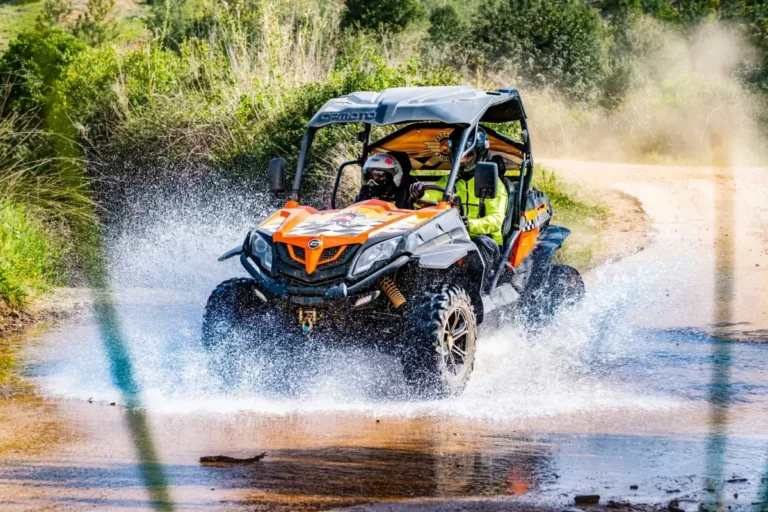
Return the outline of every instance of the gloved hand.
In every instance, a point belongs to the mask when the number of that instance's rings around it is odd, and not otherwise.
[[[425,184],[418,181],[410,185],[409,190],[410,197],[415,200],[419,199],[424,196],[425,190]]]

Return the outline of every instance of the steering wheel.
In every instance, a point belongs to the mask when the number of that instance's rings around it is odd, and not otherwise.
[[[437,202],[426,200],[420,198],[413,200],[412,206],[417,204],[421,207],[432,206],[437,206]],[[424,188],[425,191],[433,190],[445,193],[445,188],[432,185],[425,185]]]
[[[414,205],[418,204],[419,207],[436,206],[437,204],[436,202],[422,199],[418,199],[412,202],[411,207],[412,210]],[[453,207],[459,210],[460,215],[464,215],[462,202],[460,196],[454,196],[452,203]],[[433,190],[441,192],[446,192],[444,188],[432,185],[425,185],[424,190]]]

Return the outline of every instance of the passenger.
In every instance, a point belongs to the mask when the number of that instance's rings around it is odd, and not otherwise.
[[[466,217],[467,228],[470,236],[475,243],[489,271],[485,276],[492,276],[499,262],[501,255],[500,247],[503,243],[503,227],[508,201],[508,194],[502,180],[498,180],[497,197],[484,200],[484,208],[481,208],[479,199],[474,194],[474,173],[477,162],[487,161],[490,150],[490,142],[484,129],[479,126],[468,140],[462,152],[458,148],[463,130],[456,129],[452,132],[449,141],[451,158],[460,153],[461,164],[454,191],[455,195],[461,199],[462,215]],[[426,183],[416,182],[409,186],[411,197],[415,202],[423,198],[435,203],[442,200],[442,192],[433,190],[425,191]],[[447,174],[434,185],[443,188],[447,187],[448,177]]]
[[[362,186],[355,202],[371,199],[377,199],[394,203],[399,208],[407,208],[407,202],[409,177],[405,176],[403,166],[397,157],[388,153],[381,153],[370,156],[362,168]]]

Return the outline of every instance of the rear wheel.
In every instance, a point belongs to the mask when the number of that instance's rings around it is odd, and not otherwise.
[[[575,304],[581,301],[586,293],[585,286],[583,279],[579,272],[574,268],[567,265],[555,264],[552,268],[548,281],[549,291],[548,304],[553,314],[563,307]]]
[[[462,287],[454,285],[441,285],[427,290],[413,297],[410,302],[412,306],[408,314],[408,335],[404,341],[401,357],[405,379],[410,392],[420,398],[438,398],[458,395],[465,389],[474,365],[476,348],[477,328],[474,311],[469,295]]]
[[[521,305],[528,319],[534,321],[541,321],[553,317],[561,308],[581,302],[586,292],[584,282],[579,272],[571,266],[560,264],[552,264],[549,274],[537,281],[535,285],[525,292]]]

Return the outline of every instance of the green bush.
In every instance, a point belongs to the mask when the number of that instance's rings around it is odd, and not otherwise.
[[[159,0],[151,4],[150,15],[146,21],[147,26],[156,36],[163,46],[178,50],[184,42],[192,38],[207,39],[224,35],[233,36],[247,44],[252,44],[260,37],[263,0],[235,0],[227,2],[220,2],[213,0]]]
[[[455,8],[451,4],[438,7],[431,12],[429,17],[430,25],[428,32],[431,42],[440,48],[462,41],[467,30],[467,23],[461,17]]]
[[[8,48],[0,57],[0,83],[8,83],[10,87],[1,114],[6,117],[12,112],[23,114],[44,111],[49,105],[50,94],[56,82],[69,65],[86,49],[85,44],[72,35],[57,28],[40,28],[35,30],[21,34],[9,44]]]
[[[596,95],[605,73],[607,50],[601,17],[582,0],[531,0],[527,2],[484,0],[479,7],[471,28],[470,47],[464,50],[477,52],[481,64],[492,65],[498,62],[509,64],[531,86],[553,86],[576,98],[588,98]]]
[[[364,29],[388,31],[394,33],[402,32],[411,22],[417,21],[425,15],[426,11],[422,3],[418,0],[380,0],[376,1],[366,0],[345,0],[346,10],[342,17],[342,27],[356,27]]]
[[[57,272],[61,250],[46,233],[41,223],[28,212],[24,207],[7,203],[0,203],[0,298],[15,307],[23,306],[29,297],[40,291],[44,291],[57,282]]]
[[[199,90],[204,87],[207,77],[196,75],[179,55],[159,47],[119,54],[113,47],[101,47],[81,54],[62,75],[56,88],[54,113],[61,121],[68,120],[81,126],[88,138],[100,141],[113,135],[125,124],[131,122],[132,116],[145,110],[155,108],[157,99],[176,94],[184,89],[185,85]]]

